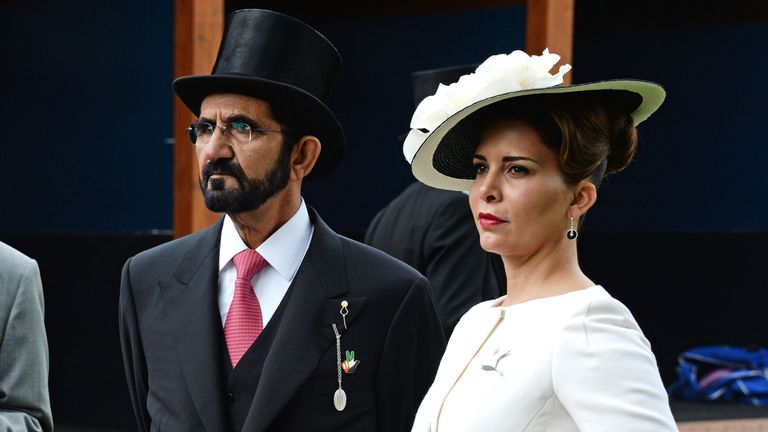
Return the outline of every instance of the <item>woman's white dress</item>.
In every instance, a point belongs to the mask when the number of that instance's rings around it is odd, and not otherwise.
[[[433,384],[418,410],[413,431],[448,432],[462,431],[559,432],[654,432],[677,431],[650,345],[628,309],[599,286],[500,308],[503,298],[478,304],[463,316],[452,335]]]

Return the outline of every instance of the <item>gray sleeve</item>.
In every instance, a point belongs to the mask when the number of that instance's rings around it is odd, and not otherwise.
[[[9,269],[19,275],[0,275],[0,290],[3,297],[0,301],[0,432],[13,431],[53,431],[53,423],[48,388],[48,379],[49,365],[47,337],[44,325],[44,303],[41,278],[37,264],[34,260],[24,260],[16,269]]]

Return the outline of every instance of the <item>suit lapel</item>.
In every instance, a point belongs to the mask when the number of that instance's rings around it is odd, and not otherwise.
[[[310,245],[291,286],[292,293],[271,348],[266,358],[257,390],[250,410],[242,430],[255,431],[264,431],[317,367],[320,357],[336,341],[330,323],[336,323],[342,333],[344,329],[340,313],[340,301],[348,291],[345,273],[343,254],[339,236],[328,228],[313,209],[308,208],[314,231]],[[348,325],[365,302],[364,298],[349,299],[351,312],[347,317]],[[329,404],[332,396],[332,391],[329,395]]]
[[[221,373],[222,369],[220,352],[221,336],[222,331],[217,299],[218,291],[218,256],[219,234],[222,226],[221,221],[217,224],[200,233],[200,240],[188,250],[172,280],[159,282],[166,305],[167,324],[171,331],[177,356],[195,407],[207,432],[217,432],[226,430],[225,413],[223,403],[224,388]]]

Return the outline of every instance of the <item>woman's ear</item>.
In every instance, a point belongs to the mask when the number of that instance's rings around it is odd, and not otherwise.
[[[568,216],[578,219],[586,213],[595,203],[597,199],[597,188],[593,183],[587,180],[582,180],[576,186],[573,193],[573,199],[568,209]]]
[[[318,138],[310,134],[299,139],[292,152],[291,159],[291,172],[290,177],[292,181],[301,181],[311,172],[319,156],[321,149],[321,144]]]

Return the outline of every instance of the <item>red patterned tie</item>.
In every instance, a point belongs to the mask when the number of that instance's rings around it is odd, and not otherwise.
[[[247,249],[234,256],[233,260],[237,273],[234,295],[227,316],[224,327],[224,334],[233,369],[241,358],[257,338],[263,329],[263,324],[261,308],[257,297],[254,292],[251,282],[252,278],[267,265],[266,261],[259,253],[254,250]]]

